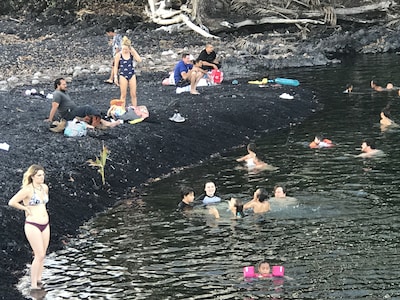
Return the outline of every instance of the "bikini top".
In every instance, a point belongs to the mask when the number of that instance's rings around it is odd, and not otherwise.
[[[47,194],[43,200],[42,200],[36,195],[35,188],[34,189],[33,188],[34,192],[34,193],[32,197],[29,201],[28,205],[31,206],[36,206],[40,204],[47,204],[49,200]]]

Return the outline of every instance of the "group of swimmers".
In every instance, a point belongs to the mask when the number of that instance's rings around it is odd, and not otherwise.
[[[263,188],[259,188],[255,191],[251,200],[244,204],[240,199],[232,197],[231,199],[227,201],[228,205],[228,210],[232,218],[242,218],[246,215],[245,212],[251,210],[256,214],[268,212],[271,208],[269,200],[276,201],[281,203],[285,201],[286,198],[295,199],[291,197],[287,197],[285,187],[277,184],[273,189],[274,197],[270,199],[268,192]],[[204,190],[205,193],[196,199],[194,189],[186,186],[181,188],[181,200],[178,205],[178,210],[183,211],[191,210],[194,208],[193,203],[197,201],[200,208],[204,207],[208,208],[208,213],[217,219],[221,218],[219,210],[215,205],[222,201],[221,197],[216,195],[216,187],[214,182],[210,181],[205,183]]]

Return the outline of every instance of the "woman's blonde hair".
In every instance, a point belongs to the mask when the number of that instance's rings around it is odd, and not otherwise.
[[[39,165],[34,164],[30,166],[24,174],[23,176],[22,185],[23,187],[28,185],[32,183],[32,177],[37,174],[37,172],[41,170],[44,171],[44,169],[43,167]]]
[[[126,46],[131,47],[131,40],[126,36],[125,35],[122,39],[122,43],[121,41],[122,46]]]

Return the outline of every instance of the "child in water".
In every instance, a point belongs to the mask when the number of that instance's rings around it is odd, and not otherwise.
[[[258,273],[259,274],[263,276],[269,275],[271,270],[270,267],[269,263],[265,261],[261,261],[258,265],[257,269]]]

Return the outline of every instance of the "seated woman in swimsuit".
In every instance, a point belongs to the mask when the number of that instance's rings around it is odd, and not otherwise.
[[[31,289],[33,290],[41,288],[41,284],[44,261],[49,243],[50,237],[49,217],[46,208],[49,199],[48,196],[48,187],[44,182],[45,173],[43,167],[36,165],[31,165],[24,174],[22,187],[9,201],[9,205],[25,212],[26,219],[24,228],[26,236],[31,246],[34,253],[34,258],[31,265]]]
[[[126,103],[127,90],[129,85],[131,100],[131,105],[135,107],[137,106],[137,98],[136,93],[137,85],[135,72],[134,68],[135,64],[135,61],[140,63],[142,59],[134,48],[132,47],[131,42],[125,35],[122,40],[122,50],[115,55],[114,66],[114,83],[120,87],[120,100]],[[127,106],[124,103],[123,107]]]

